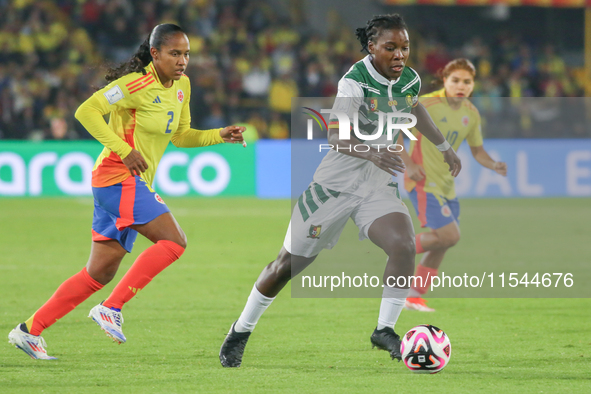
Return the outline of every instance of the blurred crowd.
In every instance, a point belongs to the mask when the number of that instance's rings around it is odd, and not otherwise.
[[[293,9],[284,17],[265,0],[163,0],[151,1],[129,0],[0,0],[0,138],[41,140],[91,138],[73,116],[78,105],[104,84],[105,68],[129,59],[156,24],[167,22],[177,23],[187,31],[191,42],[191,59],[186,73],[192,82],[191,112],[194,128],[209,129],[235,123],[249,124],[249,139],[264,138],[284,139],[290,136],[291,97],[330,97],[336,94],[338,81],[354,62],[363,57],[352,27],[337,22],[326,37],[311,32],[297,0],[290,2]],[[409,64],[421,74],[425,93],[435,88],[437,70],[456,57],[467,57],[475,63],[478,72],[474,100],[491,127],[485,128],[487,137],[545,137],[535,129],[536,104],[520,103],[519,97],[572,98],[542,101],[560,112],[563,106],[572,109],[567,102],[582,105],[584,93],[583,70],[569,67],[553,46],[531,47],[524,38],[514,34],[501,33],[494,42],[485,42],[478,37],[472,37],[458,48],[429,37],[429,33],[411,29],[412,55]],[[589,136],[591,132],[584,124],[579,128],[560,128],[561,136]],[[514,126],[495,124],[510,104],[513,108]]]

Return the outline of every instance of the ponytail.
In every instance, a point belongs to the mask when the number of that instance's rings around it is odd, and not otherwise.
[[[174,24],[160,24],[155,27],[138,49],[127,62],[121,63],[120,65],[108,69],[105,78],[108,83],[118,79],[127,74],[136,72],[146,74],[145,69],[153,59],[150,52],[151,47],[155,48],[159,51],[163,43],[165,43],[172,35],[185,32],[180,27]]]
[[[140,46],[134,55],[126,62],[122,63],[118,66],[108,69],[105,78],[108,83],[118,79],[127,74],[136,72],[140,72],[145,75],[145,67],[152,61],[152,57],[150,53],[150,40],[151,32],[148,37]]]

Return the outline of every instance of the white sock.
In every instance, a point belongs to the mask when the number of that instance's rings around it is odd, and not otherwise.
[[[276,297],[270,298],[265,296],[258,291],[255,283],[246,303],[245,307],[236,323],[234,328],[236,332],[242,332],[253,331],[258,321],[267,308],[273,301]]]
[[[378,320],[377,329],[380,330],[386,327],[394,328],[396,322],[405,304],[409,289],[404,289],[389,287],[385,286],[383,292]]]
[[[416,289],[412,288],[411,288],[408,295],[408,298],[422,298],[422,294],[417,291]]]

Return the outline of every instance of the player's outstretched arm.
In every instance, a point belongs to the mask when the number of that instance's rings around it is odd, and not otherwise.
[[[430,141],[435,144],[442,153],[445,161],[449,166],[449,170],[454,178],[461,172],[461,161],[453,149],[445,139],[445,138],[435,124],[428,112],[422,104],[418,102],[418,105],[412,109],[412,114],[416,116],[417,120],[416,128]]]
[[[480,146],[470,147],[473,156],[477,162],[483,166],[492,170],[503,176],[507,176],[507,166],[505,162],[496,161],[490,157],[490,156],[481,144]]]
[[[235,126],[228,126],[222,129],[200,130],[188,128],[184,130],[179,130],[173,134],[171,141],[176,147],[191,148],[209,146],[222,143],[242,143],[245,148],[246,144],[243,138],[242,134],[245,130],[245,127]]]

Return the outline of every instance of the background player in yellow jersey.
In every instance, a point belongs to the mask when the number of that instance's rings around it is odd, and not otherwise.
[[[416,211],[422,227],[428,227],[432,231],[416,234],[417,253],[424,253],[420,263],[417,267],[416,276],[423,277],[410,290],[406,303],[406,309],[430,312],[435,310],[426,305],[426,301],[422,298],[430,285],[431,278],[436,275],[447,250],[458,242],[460,238],[459,220],[460,208],[455,192],[455,179],[450,174],[435,145],[422,136],[418,130],[417,141],[411,141],[409,153],[404,152],[400,153],[406,165],[405,185]],[[466,98],[470,96],[474,87],[475,67],[468,59],[455,59],[447,64],[441,72],[444,88],[424,96],[421,101],[453,149],[457,151],[464,140],[468,141],[473,157],[482,165],[506,177],[507,165],[492,159],[483,147],[480,116],[476,107]]]
[[[76,117],[89,132],[105,146],[93,169],[92,182],[94,201],[94,214],[92,228],[92,246],[88,263],[84,269],[64,282],[47,302],[29,319],[10,332],[9,341],[35,359],[55,359],[47,355],[41,332],[71,311],[90,296],[112,280],[125,254],[131,251],[138,232],[154,243],[140,255],[106,300],[92,309],[89,316],[116,342],[121,343],[127,341],[121,330],[122,322],[121,307],[141,290],[159,273],[181,256],[186,246],[186,237],[165,203],[151,187],[158,164],[169,142],[178,147],[196,147],[228,142],[242,142],[243,127],[232,126],[204,131],[190,129],[190,83],[184,72],[188,64],[190,47],[188,38],[180,27],[172,24],[163,24],[156,27],[128,62],[108,71],[106,79],[110,83],[82,104],[76,112]],[[103,118],[105,114],[110,114],[108,125]]]

